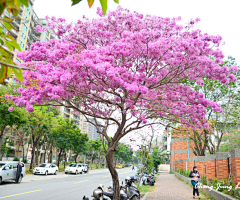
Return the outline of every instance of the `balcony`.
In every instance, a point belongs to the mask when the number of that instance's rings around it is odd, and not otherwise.
[[[21,27],[20,26],[20,22],[21,24],[20,20],[15,20],[12,22],[13,26],[15,26],[17,28]]]
[[[18,36],[18,32],[16,30],[12,29],[11,32],[13,36],[17,37]]]
[[[68,113],[69,115],[70,113],[70,109],[64,108],[64,112]]]

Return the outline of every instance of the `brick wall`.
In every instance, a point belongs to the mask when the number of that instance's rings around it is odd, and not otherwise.
[[[173,170],[179,169],[179,171],[182,169],[186,170],[186,162],[187,164],[187,168],[190,172],[192,170],[194,165],[197,166],[200,176],[202,178],[205,174],[208,181],[213,180],[216,176],[218,181],[219,180],[224,180],[228,178],[230,174],[229,173],[229,166],[231,171],[231,176],[233,180],[234,185],[240,184],[240,149],[231,149],[230,153],[225,153],[219,152],[214,155],[198,156],[193,157],[188,159],[182,159],[176,160],[172,162],[172,166]],[[229,158],[229,162],[228,164],[228,160]]]

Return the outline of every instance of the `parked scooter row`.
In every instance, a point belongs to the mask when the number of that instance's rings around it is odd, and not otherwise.
[[[147,175],[149,174],[143,174],[142,179],[143,186],[144,185],[152,185],[152,187],[155,183],[154,175],[152,172],[151,174]]]
[[[152,187],[155,183],[154,174],[152,173],[148,174],[143,174],[142,178],[141,182],[142,180],[143,185],[152,185]],[[135,175],[133,178],[134,181],[132,182],[139,182],[140,178],[140,175]]]
[[[140,200],[140,193],[136,186],[133,185],[134,179],[134,178],[132,175],[131,177],[127,177],[125,180],[125,184],[122,183],[120,186],[120,199],[123,200]],[[105,191],[104,187],[101,183],[96,190],[93,191],[93,196],[91,197],[94,197],[93,200],[113,200],[113,196],[114,192],[112,185],[107,188],[107,191]],[[89,200],[89,198],[84,196],[83,199],[84,200]]]

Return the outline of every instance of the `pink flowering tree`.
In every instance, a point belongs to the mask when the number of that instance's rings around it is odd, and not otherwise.
[[[190,121],[193,128],[200,127],[210,127],[205,119],[206,107],[213,107],[215,111],[222,111],[217,103],[205,99],[202,94],[188,86],[183,85],[189,80],[195,80],[197,84],[203,84],[203,77],[218,80],[224,80],[224,85],[237,80],[232,73],[239,69],[235,66],[227,67],[219,66],[224,56],[219,48],[222,38],[218,36],[213,36],[194,29],[194,25],[200,19],[192,20],[186,25],[179,24],[180,18],[165,18],[141,14],[119,8],[115,11],[110,12],[105,17],[100,9],[98,10],[99,18],[91,20],[84,18],[75,23],[67,24],[64,19],[52,17],[48,24],[60,39],[53,39],[48,42],[37,42],[31,45],[30,50],[18,54],[19,58],[25,61],[22,65],[33,70],[24,72],[23,87],[17,89],[21,96],[11,96],[17,106],[24,105],[29,112],[33,112],[33,105],[64,106],[68,108],[72,108],[85,116],[89,123],[92,123],[103,137],[103,145],[109,169],[112,176],[114,191],[114,199],[120,199],[118,175],[113,164],[113,153],[117,146],[120,139],[131,132],[153,124],[165,124],[171,122],[179,122],[188,126]],[[115,131],[109,137],[108,132],[112,126],[116,127]],[[89,121],[87,117],[94,117],[95,123]],[[210,57],[216,57],[215,64]],[[103,124],[98,124],[98,120],[102,120]],[[152,123],[153,118],[157,119]],[[108,141],[106,146],[104,142]]]

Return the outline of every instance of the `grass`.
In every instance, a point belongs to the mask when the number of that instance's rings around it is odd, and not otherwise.
[[[145,185],[141,185],[143,186],[139,186],[138,189],[140,192],[140,193],[144,193],[151,192],[153,191],[155,186]]]
[[[140,192],[140,193],[144,193],[151,192],[154,190],[155,186],[154,184],[154,186],[146,185],[141,185],[143,186],[139,186],[138,189]],[[155,176],[154,178],[156,182],[157,177]]]

